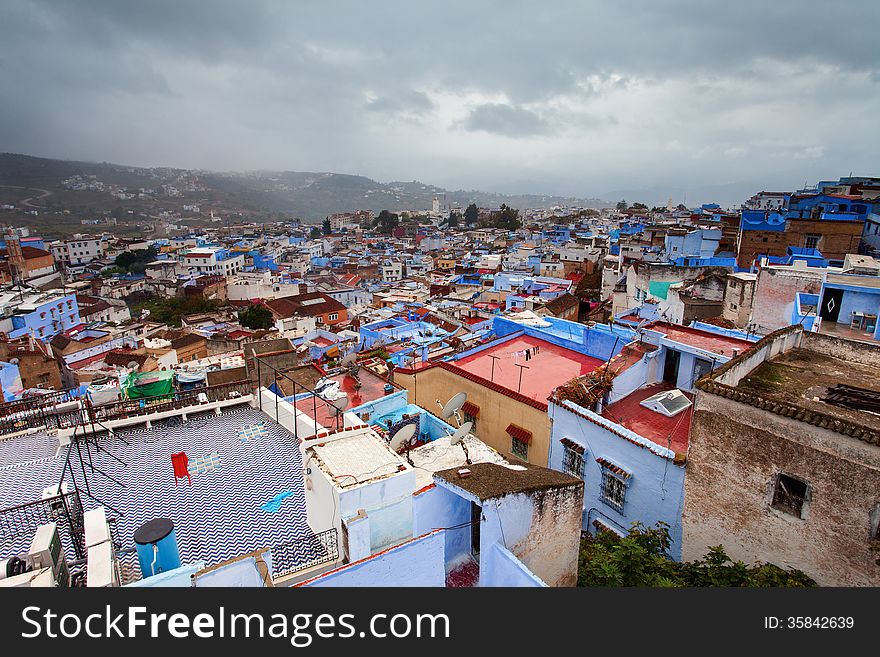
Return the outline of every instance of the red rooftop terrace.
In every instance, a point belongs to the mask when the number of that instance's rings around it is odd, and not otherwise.
[[[349,404],[347,410],[380,398],[386,395],[385,386],[389,385],[389,381],[361,367],[357,380],[349,374],[344,373],[329,377],[331,380],[340,382],[340,390],[348,394]],[[337,417],[332,411],[332,405],[319,398],[315,400],[310,396],[295,403],[296,408],[314,419],[325,428],[334,429],[337,425]],[[396,393],[400,388],[391,384]],[[343,426],[341,416],[338,421],[340,426]],[[358,380],[360,384],[358,388]]]
[[[641,405],[642,401],[661,392],[675,389],[674,384],[663,382],[640,388],[618,401],[606,407],[601,414],[605,418],[617,423],[649,440],[659,446],[670,449],[677,453],[687,453],[694,403],[675,415],[670,417]],[[693,393],[682,392],[687,398],[693,402]]]
[[[503,342],[451,363],[459,368],[543,403],[556,387],[572,379],[589,373],[605,363],[603,361],[531,336],[525,335]],[[525,350],[530,350],[531,356],[526,361]]]

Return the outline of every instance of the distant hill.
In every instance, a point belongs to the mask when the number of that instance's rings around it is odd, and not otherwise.
[[[203,205],[220,204],[225,208],[236,207],[291,215],[316,222],[331,213],[367,209],[375,211],[429,210],[435,196],[440,199],[441,207],[465,207],[472,202],[481,207],[499,207],[502,203],[519,208],[545,208],[555,206],[609,207],[609,203],[593,198],[587,199],[536,195],[509,195],[478,191],[449,190],[416,181],[381,183],[362,176],[332,173],[255,171],[239,173],[167,168],[148,168],[111,164],[47,159],[3,152],[0,156],[0,185],[43,189],[63,195],[51,200],[69,202],[79,193],[64,189],[62,181],[73,176],[94,177],[103,183],[132,189],[153,188],[163,184],[174,184],[176,180],[197,178],[202,188],[175,198],[179,202],[198,202]],[[107,193],[106,210],[121,203]],[[93,205],[100,202],[92,193],[88,201]]]

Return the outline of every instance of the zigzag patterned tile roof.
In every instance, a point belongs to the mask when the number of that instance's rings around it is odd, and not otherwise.
[[[133,532],[146,521],[159,516],[173,519],[182,563],[204,560],[208,566],[253,550],[308,538],[313,535],[307,523],[300,450],[294,435],[260,411],[249,407],[220,415],[192,416],[186,423],[175,420],[144,429],[116,433],[118,437],[101,439],[102,452],[92,451],[95,466],[126,484],[125,489],[96,472],[87,477],[92,496],[87,495],[78,459],[71,460],[85,510],[104,504],[121,512],[120,516],[108,509],[108,517],[117,518],[117,534],[124,548],[133,546]],[[46,457],[48,436],[37,434],[0,442],[0,490],[0,510],[39,499],[44,487],[58,484],[66,453]],[[206,473],[193,474],[191,487],[184,478],[175,486],[170,454],[184,450],[191,460],[218,452],[221,466]],[[0,536],[0,559],[27,550],[32,536]],[[239,432],[241,426],[263,424],[266,434],[254,440],[242,441]],[[263,511],[260,506],[284,491],[292,492],[277,512]],[[11,464],[7,447],[31,445],[17,464]],[[126,462],[125,467],[113,459],[107,451]]]

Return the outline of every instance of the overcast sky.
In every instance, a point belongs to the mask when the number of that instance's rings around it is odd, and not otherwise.
[[[451,188],[592,195],[630,189],[689,190],[689,201],[708,186],[792,187],[846,174],[880,175],[877,154],[880,150],[880,1],[813,3],[804,0],[535,2],[439,2],[238,1],[4,0],[0,15],[0,150],[61,158],[222,170],[277,169],[355,173],[383,181],[415,179]]]

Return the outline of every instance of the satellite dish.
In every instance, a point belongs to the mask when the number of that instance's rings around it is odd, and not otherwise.
[[[398,452],[404,445],[409,444],[417,429],[417,425],[413,423],[410,423],[397,430],[390,438],[390,447],[394,452]]]
[[[135,370],[133,369],[138,369],[140,365],[137,361],[131,361],[127,364],[127,368],[130,369]]]
[[[350,365],[355,363],[357,358],[357,352],[352,352],[344,357],[339,364],[342,366],[346,367]]]
[[[342,414],[346,409],[349,405],[350,401],[347,394],[343,393],[344,396],[329,401],[334,413],[337,416]]]
[[[466,392],[459,392],[450,399],[442,408],[441,415],[442,419],[446,420],[458,413],[468,398]]]
[[[19,360],[18,358],[11,358],[9,362],[14,365],[18,365],[20,361]]]
[[[469,434],[472,427],[473,422],[466,422],[454,432],[451,436],[450,441],[450,445],[455,445],[459,443]]]

